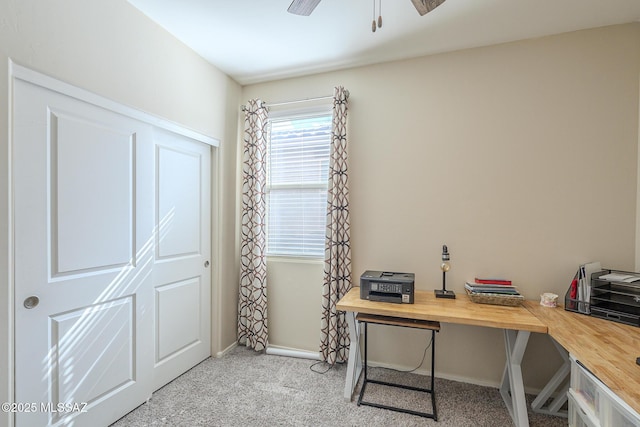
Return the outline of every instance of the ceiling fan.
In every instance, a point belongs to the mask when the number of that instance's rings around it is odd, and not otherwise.
[[[297,15],[309,16],[320,2],[322,0],[293,0],[287,11]],[[444,2],[446,0],[411,0],[418,13],[422,16],[434,9]]]

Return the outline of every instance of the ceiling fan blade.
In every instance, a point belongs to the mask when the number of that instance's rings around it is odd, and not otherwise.
[[[434,9],[446,1],[444,0],[411,0],[413,4],[417,10],[420,15],[422,16]]]
[[[293,14],[305,16],[309,16],[317,6],[321,0],[293,0],[291,4],[287,10],[288,12]]]

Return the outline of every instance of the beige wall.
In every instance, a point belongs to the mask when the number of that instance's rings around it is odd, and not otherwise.
[[[479,276],[499,276],[511,278],[527,298],[538,299],[542,291],[563,295],[579,263],[597,260],[609,268],[634,269],[640,56],[640,24],[629,24],[566,34],[243,87],[243,100],[258,96],[269,103],[331,94],[334,85],[343,85],[351,91],[349,117],[351,214],[354,281],[367,269],[415,272],[417,289],[430,290],[441,286],[440,256],[442,243],[450,246],[452,270],[448,273],[448,285],[462,297],[464,280]],[[441,375],[490,384],[499,383],[504,361],[501,331],[445,324],[437,339],[437,370]],[[371,357],[380,362],[411,366],[420,360],[425,338],[417,333],[380,331]],[[559,359],[546,336],[533,337],[523,365],[526,387],[540,388]],[[289,327],[301,328],[302,313],[293,303],[288,310],[270,312],[272,344],[279,345],[277,338],[289,336]],[[305,290],[309,302],[317,299],[319,265],[309,266],[309,280],[298,279],[293,285]],[[275,298],[290,274],[282,264],[270,276],[270,298]],[[304,325],[309,336],[315,335],[319,321],[313,320]],[[317,351],[305,341],[299,348]],[[302,277],[297,264],[295,277]]]
[[[269,345],[314,352],[319,352],[323,270],[323,260],[299,260],[274,257],[268,259],[267,269],[269,337]]]
[[[235,311],[227,309],[235,305],[236,292],[226,290],[237,287],[237,272],[235,256],[235,192],[237,121],[240,86],[176,40],[124,0],[103,1],[99,0],[0,0],[0,101],[0,176],[0,307],[0,343],[10,343],[11,303],[10,248],[8,222],[9,174],[8,113],[8,63],[10,57],[17,63],[122,103],[171,120],[220,140],[220,148],[216,150],[214,161],[218,168],[213,173],[219,204],[213,209],[219,224],[216,237],[219,245],[213,250],[221,269],[214,273],[214,305],[213,352],[229,346],[235,341]],[[0,352],[0,401],[10,401],[11,385],[11,346],[2,345]],[[10,421],[7,414],[0,414],[0,426],[6,426]]]
[[[221,144],[214,156],[217,195],[214,264],[221,266],[214,274],[213,353],[222,351],[235,341],[238,273],[237,240],[237,193],[238,113],[240,101],[257,96],[273,102],[327,95],[340,83],[350,89],[350,144],[354,279],[369,268],[416,272],[418,288],[429,290],[440,286],[439,256],[442,243],[448,244],[453,258],[449,285],[460,294],[464,280],[477,275],[503,275],[512,278],[529,299],[544,291],[563,293],[578,263],[597,259],[609,267],[633,269],[634,261],[640,57],[640,24],[618,26],[263,84],[243,88],[190,51],[123,0],[104,1],[94,0],[0,0],[0,99],[8,99],[8,60],[153,114],[158,115],[219,139]],[[317,351],[319,308],[314,313],[322,275],[322,263],[303,264],[269,260],[271,341],[274,345]],[[504,365],[500,331],[444,324],[438,339],[437,370],[443,374],[495,385]],[[411,367],[422,354],[424,336],[380,331],[373,357],[382,362]],[[0,283],[10,284],[8,131],[0,134]],[[525,385],[536,388],[543,382],[544,366],[558,362],[546,337],[534,336],[525,358]],[[0,287],[0,342],[9,342],[11,323],[11,286]],[[0,401],[11,400],[10,345],[0,352]],[[0,129],[8,129],[8,102],[0,103]],[[0,426],[8,425],[9,417],[1,416]]]

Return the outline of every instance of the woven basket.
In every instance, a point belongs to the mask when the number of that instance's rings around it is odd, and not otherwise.
[[[510,306],[517,306],[521,305],[524,301],[524,296],[520,295],[491,294],[485,293],[475,293],[471,292],[467,289],[465,289],[466,293],[470,298],[472,302],[476,303],[497,305]]]

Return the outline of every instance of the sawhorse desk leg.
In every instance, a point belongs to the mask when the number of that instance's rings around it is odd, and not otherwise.
[[[525,331],[505,330],[504,329],[506,357],[506,365],[504,370],[500,392],[516,427],[528,427],[529,425],[524,387],[521,368],[521,363],[531,332]]]
[[[568,379],[570,375],[571,365],[568,352],[551,337],[551,340],[559,354],[563,358],[563,363],[555,374],[534,400],[531,405],[534,412],[539,413],[558,416],[568,417],[567,410],[561,409],[568,399],[567,394],[569,387]],[[546,406],[547,401],[549,400],[554,392],[557,392],[555,398]]]
[[[355,319],[357,312],[346,312],[345,315],[348,325],[350,338],[350,346],[348,358],[346,379],[345,383],[344,396],[345,400],[350,401],[362,371],[362,360],[360,352],[359,335],[359,329]]]

